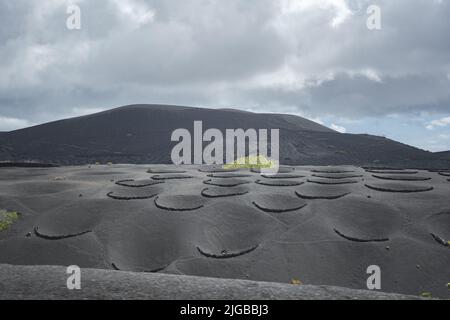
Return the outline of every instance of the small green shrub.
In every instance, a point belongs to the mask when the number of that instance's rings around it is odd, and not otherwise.
[[[11,212],[4,210],[0,210],[0,232],[3,231],[7,230],[19,217],[19,213],[17,212]]]
[[[223,165],[224,170],[225,169],[233,169],[248,168],[255,169],[272,168],[276,168],[278,163],[274,160],[271,160],[264,157],[264,156],[259,155],[257,156],[253,156],[243,157],[233,162]]]

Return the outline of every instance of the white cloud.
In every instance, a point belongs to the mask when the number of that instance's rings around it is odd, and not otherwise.
[[[445,117],[443,118],[431,121],[426,127],[427,129],[432,130],[437,127],[444,127],[448,125],[450,125],[450,117]]]
[[[346,133],[347,131],[347,129],[345,127],[334,124],[331,124],[330,128],[331,126],[331,130],[332,129],[338,132],[342,133]]]
[[[324,121],[319,118],[306,118],[308,119],[319,124],[324,125],[325,125]]]
[[[87,115],[100,112],[107,110],[107,108],[96,108],[80,107],[76,107],[74,108],[63,117],[65,117],[69,118],[70,117],[78,117]]]
[[[297,13],[298,12],[303,13],[309,10],[314,10],[318,9],[323,10],[331,10],[333,14],[332,20],[328,23],[333,27],[337,27],[345,21],[352,13],[345,0],[281,0],[281,13],[286,15],[287,14]]]
[[[382,78],[381,77],[376,70],[371,69],[367,69],[363,71],[363,74],[369,79],[376,82],[380,83],[382,82]]]
[[[132,25],[136,28],[140,27],[149,23],[152,22],[155,16],[155,12],[149,8],[145,2],[140,0],[112,0],[115,5],[116,5],[118,9],[118,13],[126,19],[128,23]]]
[[[0,131],[10,131],[19,129],[27,127],[31,125],[28,121],[21,119],[5,117],[0,116]]]
[[[424,150],[426,150],[432,152],[440,152],[447,151],[450,149],[450,145],[440,144],[434,141],[429,141],[427,144],[423,145],[419,145],[418,147]]]

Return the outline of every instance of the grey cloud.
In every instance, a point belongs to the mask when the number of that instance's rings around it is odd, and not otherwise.
[[[407,76],[396,78],[391,77],[385,78],[380,82],[374,81],[361,74],[351,75],[344,73],[338,73],[330,80],[326,80],[320,84],[296,90],[286,90],[281,88],[271,89],[254,89],[244,93],[241,97],[241,103],[248,104],[255,102],[257,107],[276,108],[281,109],[285,106],[295,107],[304,114],[314,118],[328,115],[351,119],[382,116],[389,114],[410,113],[415,113],[423,111],[440,114],[450,112],[450,82],[445,74],[432,75],[428,74]]]
[[[382,10],[383,29],[375,32],[366,29],[366,8],[373,1],[351,0],[345,2],[353,13],[334,29],[329,23],[339,11],[329,0],[309,1],[310,7],[287,13],[281,11],[283,0],[242,1],[196,0],[122,0],[122,4],[151,10],[154,14],[153,21],[139,25],[113,1],[78,1],[82,11],[82,30],[69,32],[65,27],[65,2],[20,0],[0,3],[0,116],[21,119],[34,123],[59,118],[78,108],[106,108],[131,103],[173,103],[191,105],[250,108],[266,111],[282,111],[296,109],[315,118],[324,114],[352,118],[421,111],[450,114],[450,43],[447,39],[450,28],[450,3],[446,1],[415,0],[377,1]],[[287,76],[279,70],[288,70],[296,85],[293,89],[287,85]],[[371,72],[382,81],[375,81],[367,72]]]

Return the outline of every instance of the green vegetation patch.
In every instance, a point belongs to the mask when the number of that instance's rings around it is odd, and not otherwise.
[[[15,221],[19,219],[20,214],[17,212],[12,212],[4,210],[0,210],[0,232],[3,231],[7,230]]]
[[[242,168],[259,169],[267,168],[271,169],[274,168],[278,168],[278,162],[273,160],[271,160],[259,155],[260,156],[253,156],[243,157],[231,163],[230,163],[223,165],[224,170],[225,169],[238,169]]]

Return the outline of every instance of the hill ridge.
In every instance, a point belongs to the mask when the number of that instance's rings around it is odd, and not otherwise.
[[[322,125],[296,115],[257,113],[228,109],[212,109],[171,105],[147,104],[133,104],[78,117],[61,120],[0,134],[0,161],[18,161],[35,160],[65,165],[82,164],[97,162],[134,163],[157,163],[166,164],[171,163],[170,155],[172,147],[176,144],[170,142],[171,133],[179,128],[193,129],[193,121],[202,120],[204,130],[215,127],[223,132],[227,129],[280,129],[280,163],[292,165],[331,165],[335,164],[372,165],[376,164],[423,167],[450,167],[449,160],[439,158],[435,154],[382,137],[339,133]]]

